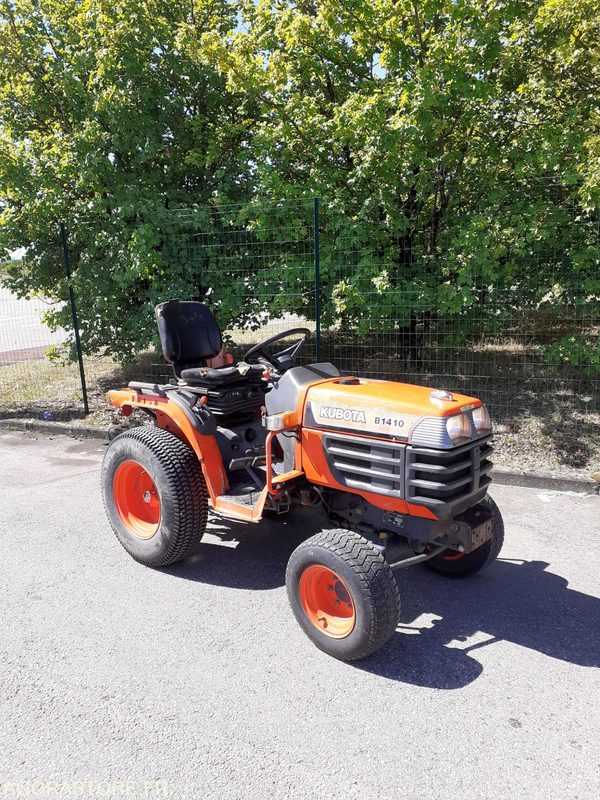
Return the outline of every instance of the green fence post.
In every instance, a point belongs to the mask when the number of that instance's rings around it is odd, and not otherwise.
[[[316,333],[316,362],[319,363],[321,359],[321,295],[320,272],[319,226],[319,198],[313,198],[313,223],[314,245],[315,283],[315,311]]]
[[[80,377],[85,415],[89,414],[89,407],[86,382],[83,359],[74,293],[71,275],[71,264],[67,233],[65,225],[62,221],[60,224],[60,232],[64,261],[66,275],[68,284],[72,321],[74,331],[76,348],[79,366]]]

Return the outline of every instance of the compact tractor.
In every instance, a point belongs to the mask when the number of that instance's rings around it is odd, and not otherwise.
[[[344,661],[366,657],[390,639],[399,623],[400,597],[394,571],[420,562],[450,578],[469,576],[485,568],[497,557],[503,542],[503,521],[497,506],[487,493],[490,482],[491,420],[480,399],[410,384],[340,374],[331,363],[295,364],[311,332],[306,328],[296,328],[274,335],[251,347],[237,366],[224,353],[221,331],[211,311],[200,302],[170,300],[157,307],[156,315],[164,357],[173,367],[175,378],[168,384],[130,382],[128,388],[108,392],[108,402],[127,417],[136,408],[150,416],[152,424],[124,430],[109,443],[101,472],[105,508],[117,538],[135,560],[152,568],[172,564],[196,552],[207,525],[208,509],[226,519],[258,523],[265,514],[285,514],[295,507],[320,509],[324,517],[323,530],[302,542],[291,554],[285,574],[289,603],[300,626],[318,648]]]

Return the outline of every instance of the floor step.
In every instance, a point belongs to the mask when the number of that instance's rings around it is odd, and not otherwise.
[[[235,504],[250,507],[254,506],[258,501],[261,491],[254,483],[245,483],[243,484],[237,483],[230,486],[229,490],[217,498],[219,500],[226,500]]]

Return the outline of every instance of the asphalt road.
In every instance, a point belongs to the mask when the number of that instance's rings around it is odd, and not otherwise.
[[[66,336],[64,331],[51,332],[41,320],[43,313],[48,309],[48,305],[38,297],[30,300],[20,299],[0,285],[0,364],[18,360],[23,360],[42,357],[46,348],[51,345],[63,342]]]
[[[487,574],[454,583],[419,567],[402,574],[403,623],[392,641],[376,657],[355,666],[337,662],[314,648],[293,620],[282,583],[290,549],[318,526],[318,518],[297,512],[290,520],[269,521],[260,527],[214,524],[199,557],[171,569],[151,570],[135,564],[118,545],[103,515],[98,474],[103,445],[6,433],[0,437],[0,529],[2,533],[0,659],[0,797],[34,797],[305,798],[482,798],[598,798],[600,791],[600,611],[599,498],[498,486],[493,493],[505,515],[508,537],[501,559]]]

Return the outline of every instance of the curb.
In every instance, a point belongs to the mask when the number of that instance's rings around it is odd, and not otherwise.
[[[600,484],[592,479],[576,478],[521,472],[502,467],[494,467],[491,473],[494,482],[499,485],[517,486],[527,488],[533,488],[600,495]],[[86,425],[36,420],[10,419],[0,419],[0,433],[4,430],[12,430],[71,436],[75,438],[84,438],[97,439],[106,442],[110,440],[109,429],[103,428],[92,428]]]
[[[104,441],[109,441],[109,433],[107,429],[99,428],[93,428],[79,424],[76,424],[38,420],[8,419],[0,419],[0,432],[7,430],[12,430],[43,433],[49,435],[65,435],[77,438],[83,438],[98,439]]]
[[[518,486],[526,488],[534,488],[565,492],[569,491],[573,492],[600,495],[600,484],[593,479],[577,478],[530,473],[524,473],[501,467],[494,467],[491,472],[491,476],[494,482],[499,485]]]

